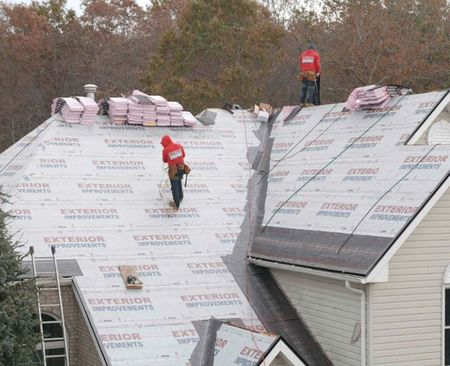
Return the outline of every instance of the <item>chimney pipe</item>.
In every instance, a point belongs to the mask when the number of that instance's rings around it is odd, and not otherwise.
[[[88,97],[95,100],[95,94],[97,89],[97,85],[93,84],[86,84],[85,86],[84,84],[84,89],[87,97]]]

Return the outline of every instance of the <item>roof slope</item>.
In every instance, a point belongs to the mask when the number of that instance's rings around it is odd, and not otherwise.
[[[250,327],[262,327],[220,257],[231,252],[242,219],[248,168],[243,125],[230,117],[219,126],[167,129],[104,125],[84,126],[66,124],[52,118],[1,156],[1,180],[11,197],[11,211],[15,216],[11,223],[11,230],[20,232],[22,241],[34,245],[37,256],[49,256],[49,245],[56,245],[58,258],[76,258],[84,275],[76,280],[83,300],[111,365],[146,365],[150,364],[181,365],[187,361],[198,336],[190,321],[211,317],[237,317]],[[181,210],[175,213],[168,205],[171,195],[167,174],[161,161],[160,138],[167,133],[184,145],[192,169]],[[123,264],[137,265],[145,288],[140,291],[125,290],[117,266]],[[255,144],[259,141],[249,133],[248,144]]]
[[[257,186],[261,189],[263,203],[261,226],[250,251],[252,257],[311,267],[360,275],[365,275],[369,272],[436,189],[448,176],[450,165],[450,147],[442,145],[404,145],[433,108],[448,93],[444,91],[393,98],[388,106],[380,110],[348,112],[342,112],[343,104],[329,105],[303,109],[296,114],[292,112],[293,107],[285,107],[273,124],[271,139],[266,142],[266,151],[271,151],[262,163],[269,166],[260,176]]]
[[[216,125],[191,128],[148,128],[129,126],[116,126],[106,123],[88,126],[66,124],[53,117],[0,155],[0,182],[11,197],[11,204],[6,206],[14,216],[10,223],[11,231],[19,231],[22,241],[34,246],[37,256],[49,256],[50,245],[55,245],[58,258],[75,258],[84,274],[76,279],[76,285],[109,365],[185,365],[199,339],[193,322],[210,318],[238,318],[244,326],[261,331],[266,330],[250,305],[243,290],[228,269],[222,258],[231,254],[245,214],[246,186],[249,175],[249,163],[246,158],[247,148],[260,145],[257,136],[250,130],[258,127],[251,113],[236,110],[234,115],[217,109]],[[184,144],[187,155],[186,161],[192,168],[181,209],[175,213],[168,205],[171,195],[167,174],[161,161],[160,138],[168,132],[175,141]],[[125,290],[118,269],[118,265],[136,265],[145,287],[141,290]]]

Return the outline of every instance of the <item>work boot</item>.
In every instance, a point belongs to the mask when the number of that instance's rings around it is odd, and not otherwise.
[[[178,207],[177,207],[174,201],[170,201],[169,204],[173,209],[177,210],[180,208]]]
[[[305,102],[304,107],[310,107],[315,105],[311,103],[310,103],[306,103]]]

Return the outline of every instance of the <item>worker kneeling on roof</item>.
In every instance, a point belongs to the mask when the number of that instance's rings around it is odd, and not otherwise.
[[[314,95],[316,91],[316,81],[320,74],[321,69],[320,60],[320,56],[317,50],[315,45],[311,42],[309,45],[307,50],[300,54],[299,59],[299,63],[300,73],[298,78],[302,81],[302,85],[300,95],[300,100],[301,104],[307,107],[313,105]]]
[[[174,143],[168,135],[162,136],[161,145],[163,146],[162,157],[163,162],[168,164],[168,173],[171,185],[171,189],[173,198],[173,201],[169,202],[170,206],[176,209],[178,209],[183,198],[182,181],[184,174],[189,174],[190,169],[184,162],[185,152],[183,146],[180,144]]]

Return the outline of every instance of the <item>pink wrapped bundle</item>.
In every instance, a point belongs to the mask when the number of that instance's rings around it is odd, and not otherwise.
[[[97,114],[99,110],[99,108],[96,102],[91,98],[80,96],[76,98],[82,106],[83,106],[84,110],[81,115],[80,122],[81,124],[90,125],[95,124]]]
[[[108,114],[112,122],[112,123],[120,125],[125,124],[128,118],[127,114],[128,112],[128,106],[129,102],[128,99],[120,97],[113,97],[108,99],[109,107]]]
[[[171,113],[176,111],[181,112],[183,110],[183,106],[179,103],[175,101],[170,101],[167,103]]]
[[[390,96],[385,86],[370,85],[368,86],[360,87],[353,90],[348,99],[344,105],[345,108],[349,110],[356,110],[367,109],[382,108],[387,105],[390,99]]]
[[[84,110],[84,107],[74,98],[59,98],[63,101],[60,108],[60,112],[64,121],[67,123],[80,123],[80,119],[81,115]]]
[[[182,113],[185,127],[186,126],[194,126],[196,125],[198,121],[197,120],[192,114],[192,113],[188,111],[183,111]]]
[[[142,125],[143,123],[143,109],[142,105],[138,103],[138,99],[134,96],[130,96],[126,99],[128,99],[128,123],[134,125]]]

